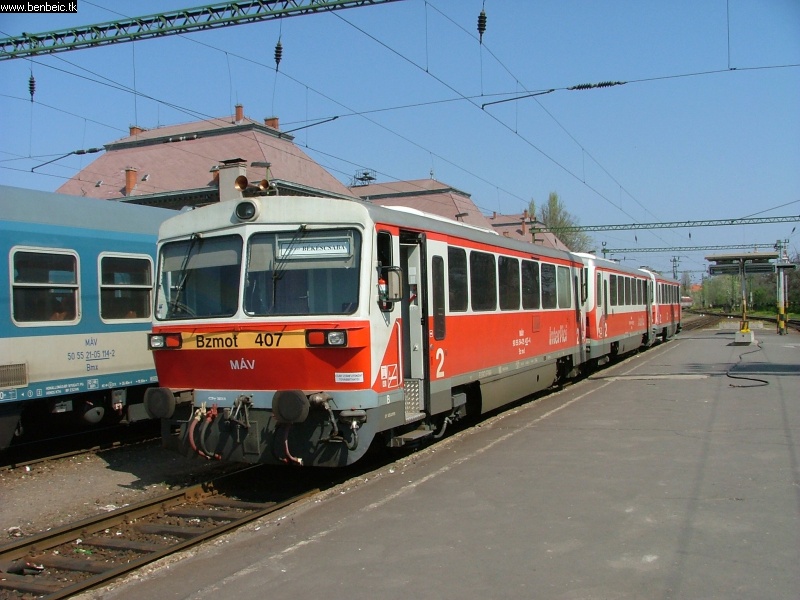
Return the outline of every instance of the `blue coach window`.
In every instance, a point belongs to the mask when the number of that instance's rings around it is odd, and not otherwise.
[[[119,319],[123,320],[149,318],[151,314],[152,266],[148,257],[102,256],[100,266],[101,273],[100,278],[101,283],[100,296],[100,314],[103,319]]]
[[[47,322],[73,322],[77,320],[78,294],[79,290],[77,264],[77,256],[69,251],[56,251],[18,250],[13,253],[14,276],[12,286],[12,317],[15,322],[24,323]]]

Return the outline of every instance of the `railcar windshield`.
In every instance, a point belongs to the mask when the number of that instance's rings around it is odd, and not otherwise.
[[[239,303],[239,287],[243,241],[239,235],[233,235],[205,238],[195,235],[191,239],[166,244],[161,248],[159,266],[159,281],[156,300],[156,318],[160,320],[183,320],[187,319],[231,316],[236,314]]]
[[[191,239],[166,244],[162,247],[159,260],[159,280],[156,303],[156,319],[161,320],[177,320],[232,317],[241,309],[249,316],[329,315],[353,314],[358,306],[361,234],[353,229],[310,231],[304,227],[284,232],[255,232],[245,242],[238,234],[204,238],[196,235]],[[240,298],[240,287],[245,293]]]
[[[358,231],[351,229],[308,231],[302,226],[298,230],[282,233],[255,233],[248,241],[245,280],[244,312],[252,316],[272,315],[293,315],[310,314],[319,315],[350,314],[356,311],[358,302],[361,237]]]

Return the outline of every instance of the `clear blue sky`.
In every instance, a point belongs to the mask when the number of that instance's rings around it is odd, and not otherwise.
[[[100,146],[125,136],[131,123],[149,128],[233,114],[233,104],[242,103],[249,118],[279,117],[284,130],[336,115],[340,119],[295,133],[297,144],[346,184],[359,169],[375,169],[379,181],[434,178],[470,193],[483,212],[520,213],[532,198],[540,204],[554,191],[583,225],[590,225],[800,215],[800,2],[796,0],[607,0],[403,0],[391,3],[39,57],[0,62],[0,183],[53,191],[94,157],[72,156],[32,171],[32,167],[74,150]],[[800,251],[800,222],[738,227],[596,232],[597,247],[619,248],[771,243],[789,238],[792,253]],[[78,15],[0,15],[0,38],[56,30],[202,5],[191,0],[140,1],[78,0]],[[673,256],[699,280],[706,252],[616,254],[628,264],[646,264],[670,272]],[[625,86],[570,92],[571,85],[624,80]],[[551,94],[481,107],[484,103],[551,89]],[[483,6],[488,19],[482,47],[477,40],[477,18]],[[276,74],[273,52],[280,35],[284,57]],[[35,102],[31,104],[27,82],[32,70],[36,80]]]

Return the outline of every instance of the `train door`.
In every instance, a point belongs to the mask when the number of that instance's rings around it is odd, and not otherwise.
[[[586,344],[589,292],[589,271],[588,267],[576,269],[574,277],[574,299],[576,304],[575,311],[577,321],[578,333],[579,355],[578,359],[581,366],[586,363]]]
[[[426,415],[425,411],[428,400],[429,389],[427,383],[428,347],[427,336],[426,285],[427,278],[425,267],[425,235],[417,232],[400,231],[400,263],[404,279],[403,286],[404,293],[401,305],[401,314],[403,326],[403,368],[405,400],[405,419],[407,423],[423,419]]]
[[[598,269],[596,272],[596,282],[595,299],[597,312],[596,323],[598,340],[607,337],[607,320],[606,316],[608,312],[608,278]]]
[[[677,302],[679,302],[679,296],[677,293],[678,288],[675,286],[669,286],[670,292],[670,303],[671,325],[673,326],[678,322],[677,315]]]

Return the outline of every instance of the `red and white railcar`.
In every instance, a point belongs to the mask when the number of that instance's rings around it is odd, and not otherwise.
[[[481,414],[547,388],[583,368],[651,343],[654,335],[672,336],[676,313],[654,291],[672,284],[654,274],[593,257],[548,249],[409,209],[389,209],[349,199],[267,196],[219,203],[173,217],[160,227],[154,329],[149,338],[161,387],[149,391],[144,403],[151,415],[179,425],[183,452],[233,461],[342,466],[360,459],[374,440],[396,447],[440,435],[449,422],[467,414]]]
[[[388,209],[353,200],[306,197],[260,197],[220,203],[178,215],[161,227],[154,327],[150,340],[161,387],[148,395],[146,404],[152,415],[180,423],[183,451],[228,460],[342,466],[361,458],[375,437],[395,447],[440,433],[448,421],[468,413],[482,413],[546,388],[581,365],[586,343],[579,282],[583,264],[576,255],[512,240],[477,228],[407,210]]]
[[[681,306],[680,283],[674,280],[646,269],[641,269],[649,274],[654,289],[652,309],[653,327],[654,334],[665,341],[680,331],[682,314]]]
[[[653,299],[652,274],[639,269],[630,268],[609,260],[586,254],[577,254],[584,264],[585,300],[584,308],[586,321],[587,341],[586,358],[589,366],[652,344],[655,338],[652,327]]]

